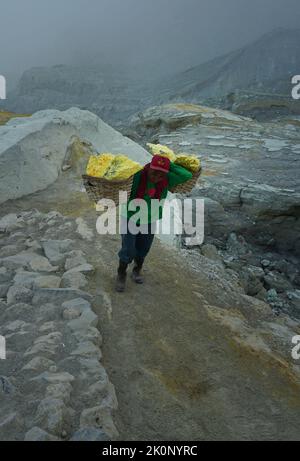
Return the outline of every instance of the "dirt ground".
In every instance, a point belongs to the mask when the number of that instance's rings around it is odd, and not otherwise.
[[[208,283],[207,278],[201,279],[180,257],[176,250],[162,245],[156,238],[145,267],[145,285],[136,285],[129,277],[125,293],[114,293],[114,280],[117,263],[117,253],[120,243],[119,236],[100,236],[95,232],[95,241],[85,243],[87,256],[97,269],[90,285],[95,297],[94,308],[100,319],[99,326],[103,339],[103,363],[116,390],[119,406],[115,414],[115,421],[122,440],[245,440],[300,439],[300,409],[299,388],[271,361],[265,363],[264,358],[237,347],[230,333],[209,317],[197,293],[211,302],[220,287]],[[66,193],[64,181],[61,179],[47,190],[1,206],[1,216],[7,212],[36,208],[42,211],[54,209],[70,215],[83,217],[94,231],[96,215],[94,207],[87,201],[85,195],[78,192]]]

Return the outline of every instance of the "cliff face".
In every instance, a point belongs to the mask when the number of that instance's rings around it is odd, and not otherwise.
[[[279,29],[265,35],[258,40],[247,46],[198,66],[192,68],[168,81],[165,88],[165,96],[176,98],[181,97],[186,99],[193,98],[198,98],[221,97],[238,89],[252,89],[288,94],[291,90],[291,77],[299,73],[300,51],[300,29],[290,30]]]
[[[54,109],[65,110],[73,106],[91,110],[105,120],[114,122],[125,119],[141,108],[141,100],[145,98],[147,89],[143,82],[134,81],[125,74],[119,74],[108,71],[85,67],[76,67],[63,65],[48,67],[38,67],[27,70],[22,76],[16,89],[9,94],[5,103],[5,107],[14,111],[24,111],[32,113],[44,109]]]
[[[205,102],[210,105],[232,110],[250,116],[266,112],[268,116],[276,114],[299,112],[299,104],[294,105],[291,96],[291,77],[299,73],[300,51],[300,29],[295,30],[277,30],[265,35],[258,40],[242,48],[192,68],[164,81],[152,82],[139,75],[134,76],[123,73],[117,73],[105,68],[74,67],[65,65],[58,65],[50,67],[38,67],[27,70],[22,76],[16,90],[12,91],[5,102],[5,108],[10,110],[29,113],[50,108],[64,110],[74,106],[92,111],[109,123],[116,124],[127,120],[131,115],[152,105],[172,101],[197,102]],[[252,108],[253,97],[257,104]],[[246,101],[249,91],[251,101]],[[278,104],[277,97],[284,99]]]

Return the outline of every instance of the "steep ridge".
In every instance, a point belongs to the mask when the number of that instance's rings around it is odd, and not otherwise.
[[[165,94],[176,99],[181,98],[189,102],[191,98],[198,99],[219,97],[240,89],[249,89],[261,91],[269,91],[273,93],[282,93],[286,94],[290,92],[291,76],[298,74],[298,64],[300,56],[299,39],[300,29],[289,30],[283,29],[277,29],[264,35],[257,40],[242,48],[194,67],[166,81]]]

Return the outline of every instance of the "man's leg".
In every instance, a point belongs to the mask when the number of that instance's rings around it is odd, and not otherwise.
[[[137,236],[129,233],[125,234],[122,234],[121,237],[122,241],[122,245],[120,250],[118,253],[119,259],[123,262],[129,264],[132,262],[136,255],[136,240]]]
[[[130,234],[129,232],[125,234],[121,234],[122,242],[122,246],[118,254],[119,258],[119,265],[117,273],[116,286],[116,291],[120,292],[124,291],[125,287],[126,279],[126,272],[128,264],[130,264],[136,255],[136,247],[135,249],[136,241],[136,235]]]
[[[144,260],[150,249],[152,245],[155,233],[155,223],[153,223],[148,226],[148,234],[143,234],[141,233],[137,234],[136,243],[136,255],[134,259],[135,263],[132,273],[132,277],[135,282],[140,284],[143,283],[143,278],[141,272]]]

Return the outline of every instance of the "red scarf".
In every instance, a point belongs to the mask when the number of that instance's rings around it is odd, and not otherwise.
[[[137,191],[136,198],[138,198],[143,199],[146,191],[148,172],[150,168],[150,163],[146,165],[145,166],[141,172],[141,175],[139,185]],[[167,177],[160,181],[155,185],[155,192],[152,198],[158,199],[160,200],[162,192],[168,185],[168,181]]]

